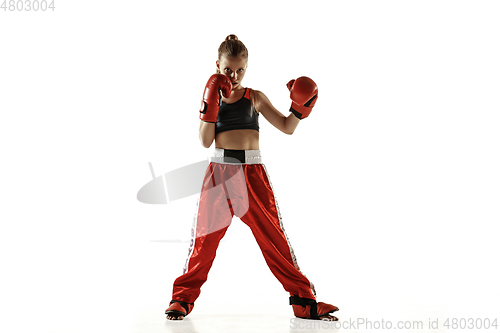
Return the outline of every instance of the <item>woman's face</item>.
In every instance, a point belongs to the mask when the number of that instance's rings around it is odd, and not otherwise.
[[[218,72],[226,76],[231,80],[232,84],[232,91],[240,87],[241,87],[241,82],[245,74],[247,66],[247,59],[243,57],[222,56],[221,59],[216,61]]]

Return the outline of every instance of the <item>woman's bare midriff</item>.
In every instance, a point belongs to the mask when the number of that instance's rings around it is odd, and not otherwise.
[[[244,150],[259,150],[259,132],[255,130],[251,129],[243,129],[241,130],[232,130],[223,132],[218,134],[215,138],[215,147],[223,149]]]

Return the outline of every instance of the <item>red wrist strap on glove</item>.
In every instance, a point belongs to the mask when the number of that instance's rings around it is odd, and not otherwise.
[[[298,119],[303,119],[308,117],[312,110],[317,100],[318,94],[318,89],[316,83],[311,79],[307,77],[303,76],[295,80],[292,80],[287,83],[287,87],[290,92],[290,97],[292,100],[292,104],[290,110]]]

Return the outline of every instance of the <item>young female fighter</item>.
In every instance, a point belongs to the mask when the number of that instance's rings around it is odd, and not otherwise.
[[[316,101],[318,92],[316,85],[310,78],[302,77],[287,83],[292,101],[291,114],[286,117],[274,107],[264,93],[241,86],[247,67],[248,51],[242,42],[234,35],[229,35],[218,49],[217,72],[207,81],[200,113],[200,139],[203,146],[209,148],[215,139],[215,151],[205,176],[192,232],[192,240],[183,274],[174,281],[172,300],[166,314],[168,319],[183,319],[192,309],[214,260],[218,245],[235,215],[250,227],[270,269],[290,295],[290,300],[295,316],[302,318],[332,320],[339,320],[330,314],[339,309],[335,306],[316,301],[314,287],[300,271],[288,239],[283,228],[280,214],[265,167],[261,160],[259,148],[259,131],[258,118],[261,113],[274,127],[287,134],[292,134],[300,121],[309,115]]]

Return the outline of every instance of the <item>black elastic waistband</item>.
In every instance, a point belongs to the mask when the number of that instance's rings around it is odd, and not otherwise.
[[[233,164],[261,164],[262,162],[260,152],[260,150],[243,150],[225,149],[215,148],[213,155],[210,159],[211,162]]]
[[[224,149],[224,162],[229,163],[234,163],[236,159],[239,163],[245,163],[246,159],[245,150],[238,150]]]

